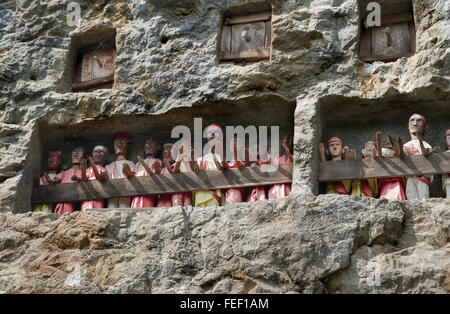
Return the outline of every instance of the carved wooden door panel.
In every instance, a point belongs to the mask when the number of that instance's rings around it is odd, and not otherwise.
[[[258,61],[268,59],[270,58],[271,34],[271,13],[270,12],[227,18],[223,27],[219,57],[223,61],[232,61],[239,62],[244,60],[249,61]]]
[[[364,28],[361,30],[360,45],[360,59],[363,61],[394,61],[399,58],[412,56],[415,52],[415,29],[413,16],[409,13],[402,13],[404,14],[389,15],[381,17],[381,26],[375,27]]]
[[[83,56],[82,62],[81,77],[81,82],[105,78],[114,75],[115,61],[116,53],[115,49],[106,49],[102,50],[98,50],[86,53]]]
[[[237,52],[257,49],[265,46],[265,22],[255,22],[257,23],[240,24],[232,25],[232,33],[231,48],[231,52]]]
[[[396,55],[402,54],[410,52],[410,46],[411,48],[410,39],[410,32],[409,23],[401,23],[388,26],[374,27],[372,30],[372,47],[371,51],[373,55],[383,55],[387,56]]]

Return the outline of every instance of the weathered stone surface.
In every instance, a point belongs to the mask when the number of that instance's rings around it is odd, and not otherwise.
[[[290,197],[278,202],[260,202],[216,208],[180,208],[91,212],[60,216],[41,213],[13,215],[3,213],[0,218],[2,252],[8,253],[0,263],[0,286],[4,292],[158,292],[164,293],[177,292],[228,293],[291,292],[318,293],[323,292],[322,279],[349,265],[351,255],[359,246],[375,244],[386,245],[397,242],[402,232],[402,223],[405,216],[401,204],[332,196],[321,196],[309,200],[299,197]]]
[[[41,213],[12,215],[0,214],[0,285],[2,292],[23,292],[159,293],[380,293],[448,293],[448,243],[450,219],[449,200],[434,200],[429,204],[418,202],[392,202],[352,197],[324,195],[310,198],[291,196],[280,201],[262,201],[253,203],[210,208],[162,208],[135,210],[94,211],[61,216]]]
[[[403,231],[395,246],[389,245],[382,246],[377,244],[372,246],[361,246],[351,257],[351,263],[349,267],[334,274],[326,279],[325,284],[329,293],[450,293],[450,248],[449,244],[450,234],[450,202],[433,200],[426,203],[415,201],[403,206],[405,213],[405,220],[403,226]]]

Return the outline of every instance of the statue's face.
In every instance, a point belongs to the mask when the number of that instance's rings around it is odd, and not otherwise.
[[[144,149],[145,155],[148,157],[155,157],[159,149],[159,148],[155,140],[148,140],[145,142]]]
[[[129,143],[126,139],[122,138],[118,138],[114,140],[114,144],[115,154],[117,155],[121,155],[126,157],[128,155],[129,147]]]
[[[376,150],[376,147],[373,145],[370,144],[366,146],[365,147],[363,150],[364,157],[366,157],[374,151],[372,150]]]
[[[426,126],[424,121],[421,116],[417,115],[414,115],[410,117],[409,122],[409,130],[410,134],[424,134]]]
[[[72,151],[72,164],[81,164],[82,159],[85,157],[85,153],[84,149],[80,148],[78,148]]]
[[[170,163],[174,162],[173,158],[172,157],[172,150],[173,146],[171,145],[165,145],[163,149],[163,159],[167,159]]]
[[[105,151],[101,149],[94,149],[92,153],[92,157],[95,163],[96,164],[103,165],[106,163],[107,155]]]
[[[62,159],[56,156],[52,155],[48,157],[48,169],[51,170],[58,170],[62,162]]]
[[[209,125],[207,129],[207,140],[209,141],[215,138],[219,137],[220,134],[222,134],[222,132],[221,128],[215,125]]]
[[[328,149],[331,156],[332,157],[334,158],[335,157],[341,156],[343,148],[341,143],[339,142],[332,142],[328,145]]]

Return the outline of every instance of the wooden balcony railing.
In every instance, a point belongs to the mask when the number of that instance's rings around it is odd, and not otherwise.
[[[32,204],[70,202],[77,202],[87,200],[103,199],[130,196],[185,192],[190,191],[216,189],[224,189],[236,187],[247,187],[285,183],[292,183],[292,178],[293,164],[280,164],[278,168],[273,167],[273,171],[269,172],[262,171],[260,167],[249,167],[232,169],[228,169],[222,172],[217,170],[201,171],[197,173],[191,172],[184,172],[172,174],[164,174],[141,177],[135,177],[128,179],[112,179],[105,182],[93,181],[74,183],[35,186],[32,193]]]

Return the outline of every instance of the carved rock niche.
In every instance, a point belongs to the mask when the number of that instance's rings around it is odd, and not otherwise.
[[[360,60],[367,62],[378,61],[391,62],[403,57],[409,57],[414,55],[416,47],[415,30],[413,7],[411,0],[378,1],[380,8],[380,26],[370,26],[370,22],[374,21],[372,17],[377,10],[367,5],[372,1],[365,0],[360,1],[361,23],[360,52]]]
[[[442,94],[429,91],[423,98],[412,94],[392,96],[384,99],[374,99],[370,100],[350,97],[335,96],[322,100],[320,104],[320,121],[321,129],[318,142],[323,142],[326,148],[328,140],[334,136],[341,138],[345,146],[356,151],[356,161],[362,161],[362,152],[365,143],[369,141],[376,141],[376,132],[381,131],[383,148],[391,135],[395,142],[398,136],[406,143],[411,140],[408,128],[408,119],[412,114],[417,113],[425,116],[428,125],[424,140],[433,147],[439,147],[441,153],[434,153],[428,157],[425,165],[437,169],[444,169],[444,160],[449,160],[440,155],[447,150],[444,140],[445,131],[449,128],[448,123],[448,117],[450,113],[450,109]],[[397,177],[407,177],[411,170],[421,169],[421,164],[415,161],[412,167],[405,157],[401,163],[396,163],[390,158],[377,159],[381,168],[379,175],[385,175],[388,170],[393,174],[405,173]],[[361,178],[370,171],[374,171],[380,168],[372,167],[364,167],[356,163],[352,164],[341,165],[337,172],[329,166],[322,167],[335,173],[345,170],[356,179]],[[441,179],[438,175],[440,171],[436,171],[430,186],[430,197],[440,198],[445,197]],[[326,190],[324,171],[319,172],[319,193],[324,194]],[[330,160],[330,156],[326,153],[326,161],[319,164],[325,164]],[[428,98],[433,98],[432,102]],[[438,163],[434,162],[438,159]]]

